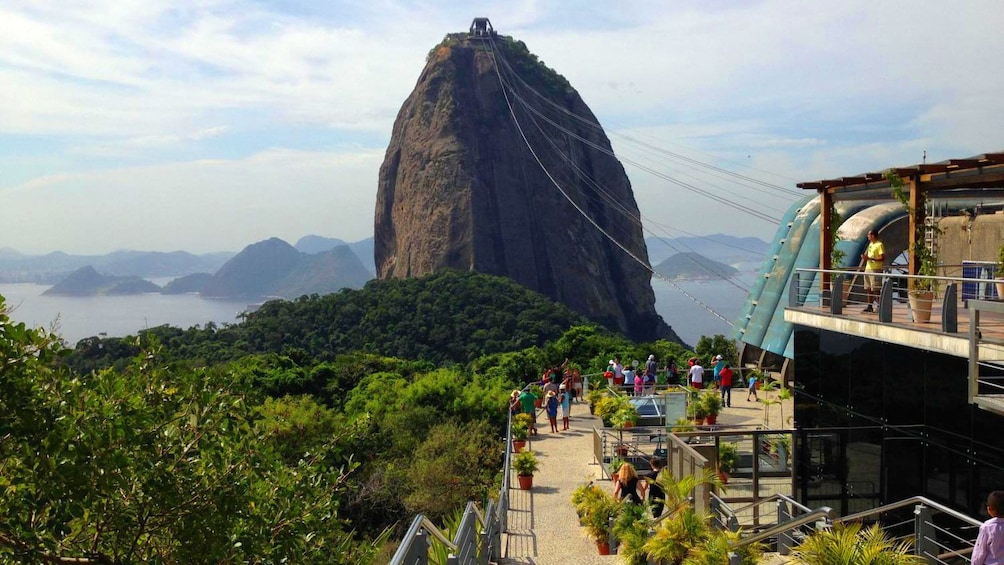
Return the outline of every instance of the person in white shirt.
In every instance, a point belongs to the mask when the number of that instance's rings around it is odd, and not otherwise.
[[[704,369],[699,363],[695,362],[695,364],[691,367],[689,372],[690,378],[691,387],[697,389],[701,389],[703,385],[703,375]]]
[[[990,518],[981,525],[972,555],[971,565],[1004,565],[1004,491],[997,490],[990,493],[987,500],[987,510]]]

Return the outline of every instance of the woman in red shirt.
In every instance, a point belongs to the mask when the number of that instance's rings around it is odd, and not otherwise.
[[[722,399],[722,404],[729,407],[731,406],[731,390],[733,379],[733,372],[730,367],[730,364],[726,363],[723,368],[719,373]]]

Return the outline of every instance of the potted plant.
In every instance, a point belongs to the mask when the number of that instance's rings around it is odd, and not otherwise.
[[[616,456],[611,459],[608,465],[608,471],[611,477],[612,481],[616,482],[618,479],[618,473],[621,466],[626,462],[622,457]],[[626,448],[625,450],[625,456],[626,454]]]
[[[633,408],[628,398],[622,395],[611,393],[603,396],[597,403],[595,409],[595,415],[599,417],[603,420],[604,426],[608,427],[613,425],[613,416],[619,411],[626,408]]]
[[[590,481],[581,485],[574,490],[572,494],[571,500],[581,524],[593,500],[602,494],[602,490]]]
[[[1004,241],[999,246],[997,251],[998,253],[996,269],[996,277],[997,281],[995,284],[998,300],[1004,300]]]
[[[696,428],[692,421],[686,418],[682,417],[677,420],[674,423],[671,427],[671,432],[675,433],[682,432],[691,432],[696,430]]]
[[[865,554],[871,556],[871,563],[886,563],[892,565],[920,565],[928,562],[923,556],[913,555],[910,541],[889,538],[877,523],[865,528],[859,523],[836,524],[833,528],[814,531],[791,551],[796,563],[813,564],[833,563],[832,556],[838,555],[857,556]]]
[[[596,406],[599,401],[606,395],[606,387],[596,387],[590,389],[586,395],[586,399],[589,407],[590,414],[595,414]]]
[[[512,424],[512,448],[514,453],[520,453],[525,446],[529,433],[529,429],[525,422],[518,420]]]
[[[723,442],[719,444],[718,459],[718,475],[722,483],[726,484],[731,474],[735,472],[739,462],[738,447],[736,443]]]
[[[721,411],[722,403],[720,392],[703,392],[699,401],[699,402],[703,404],[706,414],[706,423],[710,425],[715,425],[717,421],[717,417]]]
[[[629,404],[621,408],[611,416],[611,421],[614,427],[621,430],[627,428],[633,427],[639,421],[639,415],[636,408]]]
[[[703,425],[708,414],[707,409],[702,402],[698,401],[694,403],[694,420],[696,425]]]
[[[535,406],[538,408],[542,407],[543,399],[544,397],[543,388],[538,384],[531,385],[529,390],[535,397]]]
[[[612,529],[612,533],[617,542],[616,554],[627,564],[647,564],[647,555],[643,548],[648,537],[651,521],[647,516],[648,508],[643,504],[625,504],[617,516]]]
[[[588,537],[596,543],[600,555],[610,555],[610,538],[612,531],[610,519],[618,516],[624,505],[614,499],[612,495],[601,490],[596,497],[591,497],[582,521]]]
[[[539,469],[539,463],[537,458],[532,450],[524,450],[517,454],[513,458],[512,462],[513,468],[516,472],[521,490],[530,490],[532,486],[534,472]]]
[[[895,171],[891,170],[884,174],[893,190],[893,195],[906,210],[915,228],[914,243],[909,252],[919,265],[917,275],[924,277],[933,277],[937,275],[938,259],[936,252],[925,244],[925,236],[929,230],[935,237],[942,232],[936,225],[926,225],[918,220],[917,209],[923,210],[926,204],[926,193],[922,192],[917,196],[915,207],[910,205],[910,195],[904,190],[905,184]],[[929,322],[931,315],[935,293],[937,289],[937,281],[931,278],[911,279],[908,297],[911,311],[915,322]]]

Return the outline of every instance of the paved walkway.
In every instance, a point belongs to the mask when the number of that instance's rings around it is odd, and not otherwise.
[[[509,532],[503,539],[503,563],[543,565],[572,563],[589,565],[619,563],[618,555],[600,556],[596,547],[579,524],[571,499],[572,492],[583,483],[591,480],[612,493],[614,487],[609,480],[601,480],[601,466],[593,460],[592,427],[602,427],[602,422],[589,414],[586,403],[572,404],[570,430],[549,434],[546,416],[538,417],[539,436],[532,437],[527,446],[537,454],[540,464],[531,491],[520,490],[514,475],[510,487]],[[747,402],[745,389],[733,390],[732,408],[724,408],[719,416],[719,425],[759,425],[763,423],[764,405],[753,401]],[[782,428],[780,411],[777,406],[771,406],[770,427]],[[792,414],[792,401],[784,402],[784,420]]]

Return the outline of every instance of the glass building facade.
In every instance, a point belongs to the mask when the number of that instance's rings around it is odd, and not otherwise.
[[[985,518],[985,498],[990,491],[1004,488],[1004,416],[968,404],[968,360],[962,358],[805,326],[794,327],[796,457],[795,496],[810,507],[830,506],[842,516],[921,494],[978,518]]]

